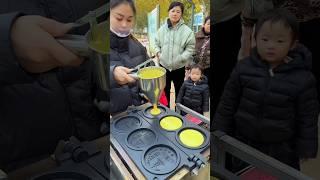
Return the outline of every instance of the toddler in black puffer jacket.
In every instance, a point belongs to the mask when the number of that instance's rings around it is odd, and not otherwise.
[[[312,63],[312,57],[310,51],[302,45],[297,44],[298,36],[298,24],[295,17],[283,10],[277,9],[264,14],[257,23],[255,36],[256,42],[256,46],[249,57],[239,61],[225,87],[224,92],[213,120],[213,130],[221,130],[234,137],[272,157],[297,169],[300,169],[299,159],[315,158],[317,153],[318,145],[318,129],[317,125],[319,110],[317,98],[316,81],[311,71]]]
[[[209,107],[209,89],[207,77],[203,75],[203,71],[199,65],[198,64],[194,64],[190,66],[190,77],[186,80],[184,82],[181,88],[180,89],[176,102],[181,104],[201,114],[208,115]]]

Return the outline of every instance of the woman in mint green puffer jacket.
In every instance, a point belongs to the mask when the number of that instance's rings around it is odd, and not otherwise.
[[[163,67],[167,69],[167,75],[165,91],[168,97],[168,101],[170,102],[170,95],[171,81],[173,81],[175,88],[175,93],[179,92],[181,86],[184,80],[185,70],[184,68],[186,64],[192,62],[195,51],[195,38],[194,33],[184,22],[182,18],[183,13],[184,9],[184,5],[179,2],[172,2],[169,7],[169,17],[164,25],[159,29],[155,42],[155,46],[156,54],[159,60],[159,62]]]

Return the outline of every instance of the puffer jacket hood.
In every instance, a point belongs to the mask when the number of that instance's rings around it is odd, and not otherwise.
[[[288,57],[286,63],[280,65],[273,70],[280,72],[281,72],[299,69],[311,70],[312,68],[312,55],[310,51],[303,45],[302,44],[298,44],[294,49],[290,50],[287,57]],[[263,61],[262,61],[257,52],[257,48],[254,48],[251,54],[253,60],[255,65],[259,66],[263,66],[267,65],[267,63]]]
[[[204,75],[202,75],[199,81],[196,82],[196,85],[208,84],[208,78]],[[190,76],[187,81],[191,83],[195,83],[191,80]]]

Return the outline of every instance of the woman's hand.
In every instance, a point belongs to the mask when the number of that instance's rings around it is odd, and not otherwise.
[[[113,72],[114,78],[119,85],[123,85],[131,83],[134,83],[136,80],[131,76],[128,74],[133,70],[122,66],[118,66],[116,67],[115,68]]]
[[[14,23],[11,30],[11,35],[12,45],[15,53],[21,66],[27,71],[33,73],[40,73],[45,72],[57,67],[64,66],[76,66],[80,65],[83,61],[83,59],[74,54],[58,42],[55,38],[62,36],[66,33],[72,28],[72,24],[65,24],[58,22],[54,20],[43,17],[34,15],[20,16]]]

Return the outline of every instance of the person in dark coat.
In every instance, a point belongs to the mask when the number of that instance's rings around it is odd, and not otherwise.
[[[190,66],[190,76],[188,80],[184,81],[183,85],[179,91],[176,102],[181,104],[201,114],[203,114],[208,113],[209,109],[209,89],[207,77],[203,75],[201,67],[199,64],[194,64]]]
[[[212,0],[211,3],[212,10],[210,11],[212,19],[211,26],[212,24],[211,31],[212,34],[211,39],[211,51],[214,53],[211,53],[212,60],[210,66],[211,71],[210,82],[210,93],[211,97],[210,102],[210,111],[213,115],[215,113],[219,102],[223,92],[223,89],[232,71],[235,66],[237,61],[237,57],[239,50],[241,46],[240,40],[241,36],[241,13],[244,1],[242,0]]]
[[[106,121],[106,116],[93,105],[97,88],[95,80],[92,75],[94,71],[93,61],[80,58],[57,42],[54,38],[62,36],[72,28],[71,24],[65,24],[72,22],[85,15],[90,11],[96,9],[106,2],[98,0],[78,0],[60,1],[50,0],[45,2],[41,1],[9,0],[1,0],[0,5],[0,150],[0,170],[10,171],[48,156],[54,152],[59,140],[66,140],[72,135],[81,140],[92,140],[102,136],[100,129],[102,123]],[[76,29],[70,33],[84,35],[88,30],[89,25]]]
[[[301,44],[297,44],[298,32],[298,24],[294,16],[282,10],[274,10],[263,15],[257,23],[255,36],[257,46],[252,51],[251,55],[239,62],[233,71],[225,87],[224,92],[213,120],[213,129],[223,131],[230,135],[235,137],[253,147],[296,169],[300,169],[299,159],[315,158],[317,154],[318,144],[318,129],[317,125],[319,110],[319,106],[317,100],[316,81],[311,71],[312,65],[312,59],[310,51]]]
[[[146,102],[144,98],[140,96],[137,81],[131,76],[129,74],[134,67],[148,59],[148,56],[144,47],[135,39],[131,33],[134,24],[134,20],[136,12],[134,4],[132,0],[111,0],[110,5],[111,12],[110,17],[110,88],[110,113],[115,114],[126,110],[128,106],[133,105],[140,105]]]

